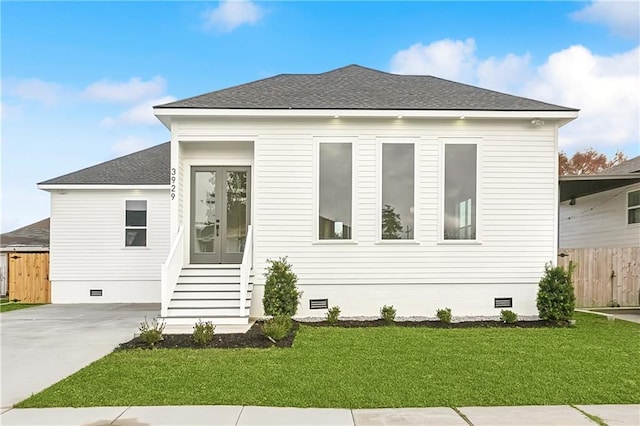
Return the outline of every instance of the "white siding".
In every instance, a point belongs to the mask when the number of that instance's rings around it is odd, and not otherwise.
[[[94,302],[98,303],[129,302],[160,302],[160,266],[165,260],[169,247],[169,198],[167,190],[68,190],[64,195],[55,191],[51,192],[50,276],[52,284],[52,303]],[[147,247],[124,247],[125,203],[128,199],[147,199]],[[103,297],[89,297],[89,289],[103,289]]]
[[[560,237],[559,248],[593,248],[640,247],[640,224],[627,225],[627,193],[636,190],[640,190],[640,183],[576,199],[576,204],[572,206],[566,201],[560,204]]]
[[[308,298],[331,294],[330,304],[342,306],[345,316],[378,311],[386,295],[388,300],[414,300],[399,315],[434,315],[430,306],[450,306],[455,313],[488,315],[500,313],[493,306],[493,297],[520,297],[520,313],[533,313],[535,309],[535,290],[546,262],[555,261],[556,245],[556,128],[552,122],[540,127],[532,126],[528,120],[499,121],[494,120],[348,119],[326,118],[289,121],[270,119],[180,120],[178,140],[223,140],[222,135],[233,140],[254,140],[253,192],[252,196],[254,224],[257,298],[264,279],[262,275],[268,258],[288,256],[304,293],[299,315],[319,315],[308,309]],[[316,219],[314,185],[316,177],[314,139],[327,137],[354,138],[356,208],[353,214],[356,238],[351,244],[315,242],[314,225]],[[439,244],[441,231],[439,188],[442,138],[480,138],[480,177],[478,192],[481,205],[478,222],[481,241],[467,244]],[[377,140],[390,137],[415,138],[417,145],[416,187],[418,203],[416,207],[416,241],[412,243],[382,243],[378,241],[378,174]],[[464,301],[479,294],[486,296],[475,305]],[[261,315],[260,298],[254,301],[253,315]],[[216,155],[202,153],[201,162]],[[247,134],[247,129],[256,134],[252,139]]]

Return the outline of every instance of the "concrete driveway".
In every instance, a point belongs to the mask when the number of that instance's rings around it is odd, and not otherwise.
[[[109,353],[120,343],[133,338],[145,316],[150,320],[160,314],[160,304],[67,304],[47,305],[9,312],[0,314],[1,374],[1,391],[0,398],[2,408],[9,407],[46,388]]]

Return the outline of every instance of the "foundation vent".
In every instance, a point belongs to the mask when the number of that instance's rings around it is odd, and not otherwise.
[[[102,289],[90,289],[90,296],[102,296]]]
[[[512,298],[495,298],[494,301],[494,307],[497,308],[512,308],[513,306]]]
[[[309,301],[309,305],[310,309],[328,309],[328,299],[310,299]]]

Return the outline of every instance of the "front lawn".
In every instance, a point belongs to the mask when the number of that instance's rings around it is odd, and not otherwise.
[[[42,305],[40,304],[33,304],[13,303],[4,303],[0,305],[0,312],[6,312],[23,309]]]
[[[623,321],[610,321],[595,315],[576,313],[576,328],[510,329],[441,329],[389,327],[350,329],[301,326],[292,348],[250,349],[186,349],[130,350],[115,352],[21,403],[17,407],[163,405],[253,405],[344,408],[569,404],[640,404],[640,325]]]

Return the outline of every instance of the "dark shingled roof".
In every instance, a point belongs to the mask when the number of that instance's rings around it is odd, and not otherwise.
[[[430,76],[400,75],[392,74],[356,65],[351,65],[320,74],[283,74],[249,83],[158,106],[156,108],[253,109],[345,109],[368,110],[472,110],[495,111],[578,111],[574,109],[501,93]]]
[[[604,175],[621,175],[629,173],[640,173],[640,155],[603,171],[597,174]]]
[[[39,185],[129,185],[168,185],[170,181],[170,142],[162,144],[71,173],[39,183]]]
[[[0,235],[0,246],[3,248],[18,247],[22,248],[27,247],[40,247],[49,248],[50,227],[50,219],[48,218],[40,221],[12,231]]]

